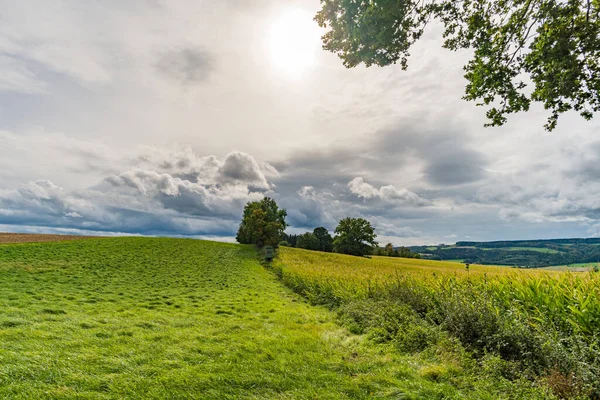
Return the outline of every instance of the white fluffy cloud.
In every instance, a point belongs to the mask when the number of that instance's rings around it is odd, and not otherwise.
[[[363,177],[357,177],[348,183],[348,187],[351,192],[361,198],[366,199],[370,199],[377,198],[386,201],[401,204],[420,206],[430,205],[431,202],[422,198],[415,193],[405,188],[399,189],[392,185],[388,185],[382,186],[378,189],[372,185],[364,181]]]

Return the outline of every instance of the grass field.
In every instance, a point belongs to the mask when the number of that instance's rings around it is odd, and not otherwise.
[[[598,280],[554,272],[524,271],[473,265],[468,273],[460,263],[379,257],[370,259],[284,248],[271,268],[261,266],[252,247],[194,240],[142,238],[108,238],[50,243],[0,244],[0,398],[13,399],[497,399],[552,399],[551,389],[562,398],[592,398],[597,367],[590,363],[597,345],[587,339],[597,333],[598,303],[577,293],[598,293]],[[556,353],[538,349],[538,335],[550,326],[559,326],[551,334],[564,335],[562,322],[570,327],[568,341]],[[523,352],[536,363],[548,354],[556,357],[549,368],[520,361]],[[568,289],[571,295],[549,302],[546,295]],[[529,318],[547,318],[551,325],[527,326]],[[577,353],[567,344],[579,337],[582,351]],[[557,345],[544,335],[545,346]],[[568,309],[569,323],[559,311]],[[573,356],[579,369],[572,371]]]
[[[56,243],[0,245],[0,399],[256,399],[489,398],[482,389],[458,389],[438,376],[453,370],[452,364],[438,362],[435,358],[403,355],[383,345],[377,345],[340,327],[329,310],[311,305],[288,289],[256,261],[255,249],[244,246],[191,240],[136,238],[111,238]]]

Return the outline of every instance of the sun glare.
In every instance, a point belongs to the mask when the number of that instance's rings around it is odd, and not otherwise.
[[[313,21],[313,17],[309,12],[299,9],[287,9],[277,16],[270,28],[268,39],[269,54],[271,61],[276,68],[287,75],[296,78],[301,76],[316,64],[316,55],[320,48],[320,38],[321,34],[318,25]]]

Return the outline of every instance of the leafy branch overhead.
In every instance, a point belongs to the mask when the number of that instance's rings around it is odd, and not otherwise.
[[[588,121],[600,108],[600,0],[321,0],[322,8],[315,17],[320,26],[330,29],[323,36],[324,48],[338,55],[349,69],[359,64],[384,66],[397,63],[406,70],[410,47],[420,39],[426,26],[434,20],[444,25],[443,47],[452,50],[473,49],[473,57],[464,67],[467,82],[464,98],[487,108],[488,126],[501,126],[506,122],[508,114],[529,110],[531,102],[540,102],[550,113],[545,128],[550,131],[555,128],[560,114],[573,109]]]

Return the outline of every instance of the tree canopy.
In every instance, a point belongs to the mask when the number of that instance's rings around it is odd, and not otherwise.
[[[297,239],[296,247],[309,250],[319,250],[319,242],[315,235],[310,232],[306,232],[306,233],[299,235]]]
[[[331,252],[333,249],[333,239],[329,232],[326,228],[322,227],[317,227],[311,232],[307,232],[303,234],[297,236],[296,240],[295,247],[311,250],[321,251],[326,252]]]
[[[364,256],[372,254],[374,247],[378,245],[375,240],[377,236],[370,222],[362,218],[348,218],[350,217],[341,220],[335,230],[336,236],[333,243],[333,249],[335,252],[358,256]]]
[[[393,257],[412,258],[421,258],[420,254],[413,252],[410,248],[401,246],[397,248],[394,247],[392,243],[388,243],[383,247],[378,247],[374,249],[374,255],[381,256]]]
[[[266,245],[276,246],[282,239],[285,228],[288,226],[285,220],[287,213],[285,209],[279,209],[275,201],[269,197],[265,197],[261,201],[251,202],[247,203],[244,209],[243,217],[236,238],[239,243],[246,244],[253,244],[259,247],[268,246]]]
[[[318,250],[325,252],[331,252],[333,249],[333,239],[331,235],[328,230],[324,227],[318,227],[314,229],[313,234],[318,242]]]
[[[560,114],[573,109],[588,121],[600,108],[600,0],[331,0],[321,0],[322,8],[314,18],[321,26],[329,29],[323,37],[324,48],[338,55],[346,67],[354,67],[359,64],[384,66],[399,63],[406,70],[411,46],[421,38],[427,24],[437,19],[443,26],[443,47],[450,50],[473,49],[472,59],[464,67],[467,83],[464,98],[487,107],[488,126],[500,126],[506,122],[508,114],[529,110],[531,102],[541,102],[550,113],[545,128],[550,131],[555,128]]]

